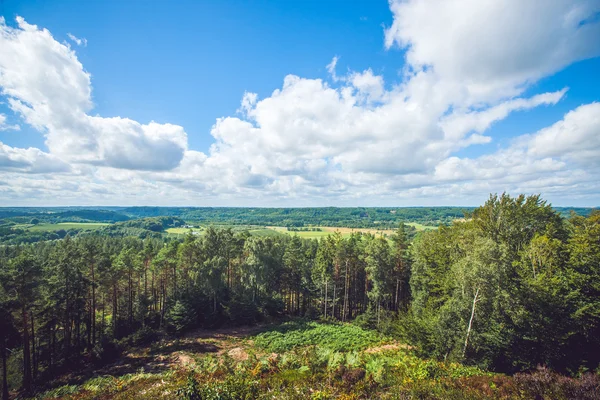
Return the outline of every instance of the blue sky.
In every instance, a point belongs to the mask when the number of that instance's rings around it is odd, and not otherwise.
[[[600,193],[596,156],[600,154],[600,57],[600,0],[522,2],[515,0],[492,2],[486,7],[476,0],[457,2],[403,0],[393,1],[190,1],[186,2],[136,1],[55,1],[3,0],[0,9],[4,18],[0,60],[0,201],[8,205],[98,205],[119,204],[275,206],[334,205],[477,205],[492,192],[538,193],[558,205],[599,205]]]
[[[342,1],[321,2],[317,1],[280,2],[266,1],[183,1],[179,2],[139,1],[26,1],[4,0],[4,17],[10,22],[17,15],[25,17],[27,22],[49,29],[57,40],[67,40],[67,32],[87,39],[90,45],[77,49],[78,58],[92,77],[95,112],[105,116],[124,116],[141,121],[171,122],[184,126],[188,135],[190,147],[203,151],[208,149],[213,140],[209,132],[216,118],[235,114],[244,91],[256,92],[263,98],[280,86],[284,76],[291,74],[315,78],[327,78],[326,66],[336,54],[340,56],[340,68],[350,67],[359,70],[370,67],[392,81],[398,77],[398,70],[403,62],[402,51],[385,51],[383,44],[383,25],[390,25],[393,20],[386,0],[356,0],[350,8]],[[44,138],[34,130],[29,130],[20,137],[1,132],[0,137],[6,144],[44,146]]]

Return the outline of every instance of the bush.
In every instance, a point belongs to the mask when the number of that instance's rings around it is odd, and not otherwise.
[[[224,308],[225,315],[228,317],[231,322],[240,325],[244,325],[253,324],[261,320],[261,315],[256,304],[252,300],[235,297],[233,297]]]
[[[257,346],[264,348],[269,351],[278,352],[284,352],[302,346],[318,345],[320,347],[337,351],[360,350],[384,342],[385,338],[375,331],[369,331],[353,325],[337,323],[338,324],[321,324],[313,322],[301,322],[295,321],[282,324],[276,329],[260,334],[255,337],[255,342]]]
[[[94,364],[98,365],[103,365],[113,361],[119,357],[121,352],[119,346],[116,342],[105,337],[93,347],[92,352],[92,356]]]
[[[514,376],[514,380],[521,390],[532,398],[546,400],[566,400],[570,399],[591,400],[600,398],[600,375],[597,374],[587,373],[578,378],[573,378],[561,375],[550,370],[544,367],[538,367],[537,370],[531,373],[519,373]]]
[[[157,340],[159,335],[156,331],[151,328],[146,326],[140,329],[134,333],[131,337],[131,344],[137,346],[142,345],[149,344]]]
[[[200,384],[192,374],[190,374],[185,385],[181,388],[177,390],[177,396],[182,399],[189,400],[246,400],[256,399],[259,394],[259,389],[258,382],[251,380],[247,377],[240,374],[236,374],[229,376],[223,381],[210,381],[204,384]]]
[[[195,309],[186,302],[184,301],[177,300],[173,306],[169,311],[167,315],[167,321],[169,330],[177,334],[179,334],[195,326],[197,321],[197,315]]]

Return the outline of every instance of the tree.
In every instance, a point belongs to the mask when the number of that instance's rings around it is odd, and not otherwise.
[[[316,257],[314,267],[312,270],[312,279],[320,285],[323,298],[322,302],[323,314],[326,318],[328,314],[329,285],[332,280],[334,258],[335,240],[331,235],[321,239],[316,253]]]
[[[389,244],[385,238],[381,237],[370,237],[366,250],[368,255],[367,260],[366,272],[370,283],[370,289],[368,292],[368,296],[377,313],[377,323],[379,326],[380,320],[380,314],[382,302],[391,300],[391,293],[389,285],[390,281],[388,278],[392,275],[392,264],[390,258]]]
[[[406,306],[406,303],[409,299],[409,287],[408,282],[410,274],[410,268],[409,243],[404,223],[401,223],[395,233],[391,236],[392,244],[392,255],[394,267],[394,277],[396,284],[394,298],[394,309],[397,311]]]
[[[30,328],[30,310],[38,296],[38,288],[42,271],[40,265],[30,254],[22,253],[10,261],[4,286],[4,289],[8,296],[14,299],[15,306],[20,312],[23,349],[23,387],[26,392],[31,391],[32,379],[32,369],[29,326]]]

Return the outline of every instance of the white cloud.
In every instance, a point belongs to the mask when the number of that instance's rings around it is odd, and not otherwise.
[[[11,130],[16,130],[16,131],[20,130],[20,126],[16,124],[12,125],[10,125],[6,122],[7,118],[5,114],[0,113],[0,131]]]
[[[334,56],[331,61],[326,67],[327,70],[331,78],[334,82],[338,81],[339,79],[336,73],[336,67],[339,60],[339,56]]]
[[[16,171],[28,173],[35,173],[39,174],[48,173],[57,173],[70,172],[71,168],[69,165],[51,154],[45,153],[38,149],[34,148],[21,149],[8,146],[0,142],[0,171]]]
[[[0,20],[0,86],[12,110],[28,123],[45,134],[47,147],[51,153],[68,162],[101,165],[119,168],[150,170],[172,169],[179,164],[187,147],[187,136],[183,128],[175,125],[154,123],[144,124],[125,118],[106,118],[88,115],[93,107],[91,96],[91,78],[77,58],[75,52],[67,46],[56,41],[48,31],[26,23],[23,18],[17,17],[17,27],[13,29]]]
[[[471,0],[391,0],[390,5],[394,18],[393,24],[385,30],[385,44],[388,49],[395,44],[407,49],[407,61],[414,69],[429,65],[441,79],[460,83],[465,91],[464,96],[475,102],[520,94],[526,85],[551,74],[576,61],[600,54],[600,21],[592,19],[595,14],[600,11],[600,3],[596,0],[509,0],[493,1]]]
[[[540,131],[533,136],[528,146],[530,155],[537,157],[557,157],[568,160],[574,163],[589,167],[600,165],[600,102],[595,102],[590,104],[580,106],[566,114],[564,118],[551,126]]]
[[[472,159],[466,158],[450,157],[436,165],[435,179],[440,182],[480,181],[499,187],[515,190],[520,187],[535,188],[545,193],[544,185],[550,187],[569,187],[575,185],[587,185],[598,180],[600,173],[597,167],[600,153],[600,104],[596,102],[581,106],[567,113],[562,120],[533,134],[516,137],[510,147]]]
[[[382,76],[374,75],[371,69],[369,69],[361,73],[352,73],[349,78],[352,85],[358,90],[359,94],[365,98],[367,102],[380,101],[384,93],[384,81]]]
[[[328,79],[309,79],[292,75],[285,76],[282,87],[263,98],[252,92],[244,92],[237,114],[217,119],[210,133],[215,140],[207,153],[189,149],[183,127],[152,122],[145,124],[125,118],[92,116],[91,79],[69,46],[56,42],[49,32],[19,20],[17,29],[0,24],[0,86],[14,112],[45,134],[48,151],[3,147],[0,154],[0,182],[0,199],[35,198],[42,202],[70,202],[54,188],[70,188],[92,204],[151,204],[244,205],[473,204],[485,199],[489,192],[547,192],[556,198],[598,199],[599,179],[598,103],[579,107],[559,122],[532,135],[522,135],[510,146],[479,157],[457,157],[457,150],[494,141],[489,128],[512,113],[555,104],[565,96],[566,90],[523,96],[523,88],[577,60],[598,54],[598,23],[592,20],[579,24],[598,9],[596,1],[540,1],[483,2],[474,0],[454,2],[408,0],[390,3],[395,23],[385,31],[386,46],[397,44],[408,49],[400,82],[386,82],[370,68],[337,76],[337,55],[327,67]],[[51,178],[52,184],[41,184],[32,172],[42,173],[59,164],[70,166]]]
[[[70,33],[67,33],[68,38],[72,41],[79,46],[87,47],[87,39],[83,38],[81,38],[81,39]]]
[[[478,111],[456,112],[441,120],[441,124],[442,128],[449,138],[461,138],[467,133],[472,132],[481,133],[485,131],[495,122],[504,119],[513,111],[521,111],[531,109],[543,105],[554,105],[566,94],[567,88],[560,91],[540,94],[528,99],[518,98],[506,101],[495,106],[488,108],[483,111]]]

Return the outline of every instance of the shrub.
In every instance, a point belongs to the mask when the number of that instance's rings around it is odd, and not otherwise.
[[[280,353],[286,351],[303,346],[317,345],[321,348],[325,348],[337,351],[360,350],[385,342],[386,338],[374,331],[366,330],[354,325],[338,323],[334,324],[321,324],[314,322],[309,322],[295,321],[282,324],[278,328],[260,334],[254,337],[256,345],[269,351]]]
[[[597,374],[587,373],[578,378],[573,378],[561,375],[550,370],[544,367],[538,367],[537,370],[531,373],[519,373],[514,376],[514,380],[519,388],[533,398],[547,400],[553,399],[560,400],[574,399],[585,400],[600,399],[600,375]]]
[[[197,317],[195,309],[186,302],[177,300],[173,306],[169,311],[167,315],[167,321],[169,329],[174,333],[179,334],[190,328],[194,327],[196,325]]]
[[[118,358],[121,352],[120,348],[116,342],[105,337],[93,347],[92,351],[92,355],[94,364],[98,365],[103,365],[108,363]]]

